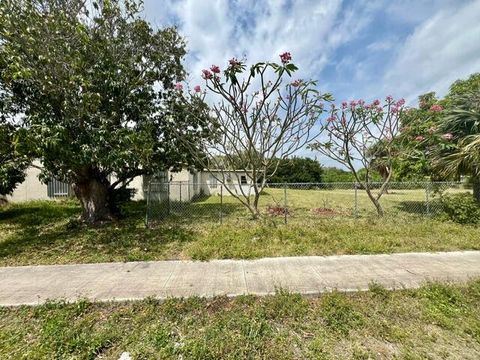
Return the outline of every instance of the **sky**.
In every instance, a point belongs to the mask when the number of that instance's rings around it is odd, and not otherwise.
[[[415,105],[418,95],[435,90],[440,96],[444,95],[453,81],[480,70],[480,1],[442,0],[355,1],[281,0],[145,0],[144,10],[146,18],[156,26],[176,25],[187,41],[188,53],[185,64],[189,73],[188,82],[192,84],[203,84],[200,76],[201,70],[213,64],[225,66],[229,58],[246,56],[248,62],[267,61],[279,61],[278,55],[285,51],[291,52],[294,62],[300,69],[296,77],[317,80],[320,90],[332,93],[336,100],[366,99],[383,98],[391,93],[395,98],[404,97],[409,105]]]
[[[247,58],[249,63],[260,61],[279,61],[279,54],[288,50],[292,55],[293,61],[299,68],[296,78],[317,80],[320,91],[332,93],[336,101],[364,99],[368,101],[392,95],[396,98],[405,98],[407,105],[415,106],[419,95],[433,90],[440,96],[445,95],[450,84],[454,81],[480,71],[480,0],[386,0],[382,1],[292,0],[145,0],[144,9],[145,17],[157,27],[175,25],[186,39],[188,52],[185,63],[189,75],[187,80],[191,87],[202,83],[201,70],[215,64],[224,68],[231,57]]]

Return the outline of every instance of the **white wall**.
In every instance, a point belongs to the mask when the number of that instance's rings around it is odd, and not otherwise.
[[[33,167],[29,167],[26,171],[26,177],[24,182],[18,185],[11,195],[7,195],[7,200],[10,202],[19,202],[33,200],[49,200],[47,189],[47,185],[40,182],[37,176],[41,173],[40,169]],[[40,167],[41,163],[38,161],[34,161],[33,164]]]
[[[203,173],[204,192],[209,195],[218,195],[223,194],[223,196],[231,196],[231,193],[227,189],[227,188],[235,194],[242,195],[242,190],[245,195],[253,195],[253,189],[251,186],[251,181],[247,175],[245,171],[225,172],[226,177],[230,179],[225,186],[221,185],[220,181],[214,179],[217,177],[219,179],[223,179],[222,173],[218,171],[211,174],[207,172]],[[242,184],[240,183],[242,175],[246,177],[247,184]]]

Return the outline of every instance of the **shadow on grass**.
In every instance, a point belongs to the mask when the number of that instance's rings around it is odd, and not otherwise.
[[[170,204],[160,204],[156,206],[152,206],[149,211],[149,222],[158,223],[176,221],[189,224],[193,221],[212,222],[219,222],[222,217],[229,217],[237,213],[240,215],[244,216],[245,209],[242,204],[224,203],[226,204],[198,202],[200,203],[174,202],[170,202]]]
[[[145,210],[145,202],[131,202],[124,207],[125,217],[117,221],[90,226],[67,221],[80,213],[79,206],[75,202],[51,204],[43,202],[32,204],[24,204],[10,208],[0,212],[0,231],[5,231],[6,236],[0,237],[0,261],[5,264],[61,263],[84,262],[150,260],[165,253],[169,247],[181,247],[183,243],[192,241],[195,233],[180,224],[156,227],[155,229],[147,229],[144,224]]]
[[[436,201],[432,201],[428,204],[424,201],[400,201],[396,206],[397,209],[403,212],[410,214],[425,216],[430,215],[434,215],[440,213],[441,209],[439,203]]]
[[[80,208],[74,201],[57,202],[53,201],[45,202],[34,201],[36,202],[28,202],[20,204],[12,204],[0,211],[0,225],[3,223],[8,223],[22,226],[33,226],[42,225],[71,218],[72,216],[80,214]]]

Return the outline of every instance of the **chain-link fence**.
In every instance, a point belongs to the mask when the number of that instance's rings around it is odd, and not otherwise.
[[[297,220],[312,220],[326,218],[355,218],[379,215],[380,211],[386,216],[416,216],[427,217],[440,213],[442,209],[440,194],[470,191],[462,183],[454,182],[391,182],[383,189],[381,183],[370,184],[369,192],[359,184],[353,183],[286,183],[268,184],[260,194],[256,206],[253,186],[248,184],[218,184],[179,182],[159,183],[151,182],[145,192],[147,196],[147,212],[146,219],[147,225],[164,221],[187,222],[187,223],[208,222],[216,223],[231,222],[252,218],[256,208],[261,218],[284,223]],[[374,203],[373,199],[378,199],[378,208]],[[251,210],[246,205],[249,201]]]

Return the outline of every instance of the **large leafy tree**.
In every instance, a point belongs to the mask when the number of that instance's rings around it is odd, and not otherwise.
[[[397,137],[396,142],[399,148],[398,155],[395,160],[396,164],[397,179],[404,181],[419,180],[429,177],[433,180],[443,180],[444,176],[434,169],[432,165],[432,157],[439,146],[449,146],[448,142],[442,141],[442,138],[438,135],[441,122],[442,124],[444,113],[444,104],[442,100],[439,100],[434,92],[430,92],[419,96],[419,104],[418,108],[410,108],[402,113],[401,122],[400,135]]]
[[[7,105],[2,114],[11,123],[18,122],[29,131],[31,146],[30,155],[40,159],[44,165],[43,177],[51,176],[72,183],[74,191],[83,206],[83,219],[88,222],[110,219],[114,215],[116,198],[135,176],[153,173],[159,169],[192,164],[191,156],[172,135],[176,127],[201,127],[204,117],[188,117],[184,108],[179,108],[178,94],[176,83],[184,78],[185,72],[181,62],[185,52],[185,43],[174,28],[154,29],[139,16],[141,4],[133,0],[106,0],[97,2],[81,0],[3,0],[0,4],[0,92]]]
[[[25,170],[28,164],[28,158],[20,152],[17,146],[17,140],[19,137],[14,126],[10,124],[2,124],[0,120],[0,197],[11,193],[19,183],[21,183],[25,178]]]
[[[286,159],[280,159],[276,172],[270,177],[269,182],[272,183],[322,183],[322,178],[323,170],[320,163],[316,160],[309,158],[303,158],[294,156],[294,157]]]

